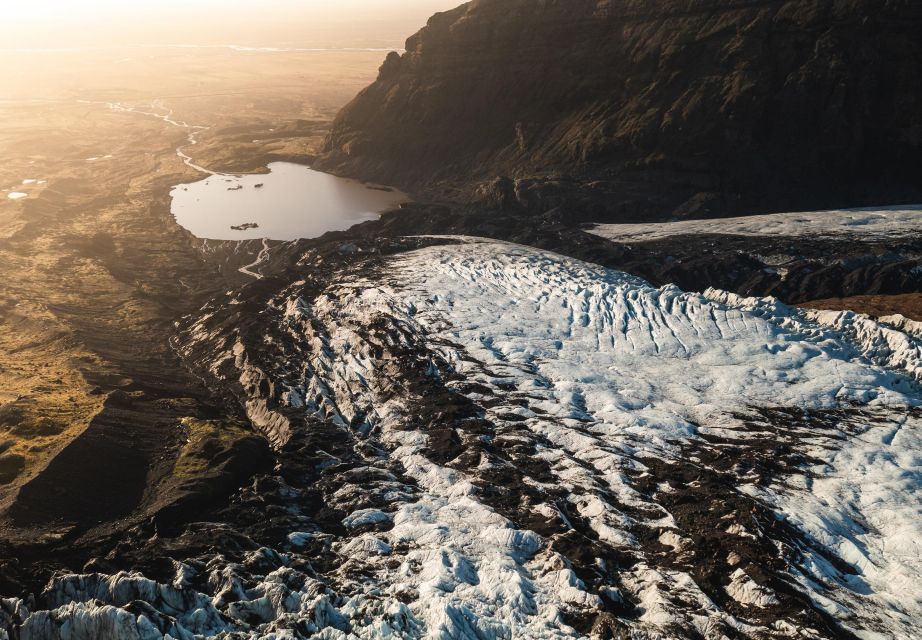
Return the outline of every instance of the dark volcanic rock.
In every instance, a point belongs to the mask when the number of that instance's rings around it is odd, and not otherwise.
[[[486,203],[545,211],[564,198],[590,218],[623,219],[819,208],[920,200],[922,187],[916,168],[922,164],[922,6],[910,0],[809,0],[785,1],[695,0],[478,0],[433,17],[425,28],[408,40],[405,55],[389,54],[377,80],[339,114],[318,165],[333,171],[417,189],[441,183],[446,194],[459,187],[468,199],[478,199],[476,183],[487,183],[479,196]],[[526,180],[493,180],[496,175]]]

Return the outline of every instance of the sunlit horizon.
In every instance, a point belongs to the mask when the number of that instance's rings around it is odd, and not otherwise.
[[[64,0],[35,0],[4,7],[4,18],[9,26],[0,50],[162,44],[257,44],[267,46],[287,45],[398,46],[433,14],[461,4],[461,0],[394,0],[385,4],[374,0],[277,0],[270,6],[252,0],[144,0],[128,3],[118,0],[100,0],[93,2],[76,2]]]
[[[82,20],[98,18],[128,17],[153,13],[162,15],[164,11],[176,11],[181,15],[213,10],[228,12],[257,13],[261,15],[281,14],[293,12],[334,15],[338,13],[345,17],[356,18],[356,11],[372,14],[392,15],[417,10],[422,14],[429,15],[440,7],[461,4],[462,0],[456,2],[433,0],[393,0],[385,4],[375,0],[275,0],[270,8],[263,3],[252,0],[147,0],[137,0],[127,4],[124,0],[97,0],[93,2],[75,2],[71,0],[33,0],[27,3],[19,3],[4,7],[3,12],[7,21],[30,20],[53,20],[60,21],[74,19]]]

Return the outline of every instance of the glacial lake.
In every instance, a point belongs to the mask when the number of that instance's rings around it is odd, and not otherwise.
[[[408,196],[396,190],[374,186],[316,171],[302,165],[284,162],[268,164],[269,174],[232,175],[216,174],[197,182],[178,185],[171,190],[171,210],[178,223],[197,237],[218,240],[238,240],[260,238],[283,240],[318,237],[329,231],[344,230],[361,222],[379,219],[380,213],[409,200]],[[247,226],[240,231],[231,226]]]

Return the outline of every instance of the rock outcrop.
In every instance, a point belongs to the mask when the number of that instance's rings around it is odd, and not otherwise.
[[[917,201],[922,197],[922,183],[916,170],[922,163],[922,5],[908,0],[476,0],[431,18],[427,26],[407,41],[405,54],[389,54],[377,79],[338,115],[318,164],[324,169],[422,191],[538,211],[565,206],[581,210],[584,219],[625,220],[825,208]]]

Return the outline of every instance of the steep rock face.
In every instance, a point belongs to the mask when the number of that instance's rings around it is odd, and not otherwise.
[[[514,179],[491,184],[479,194],[499,205],[546,210],[578,199],[595,219],[623,219],[840,206],[912,200],[922,197],[922,183],[911,169],[922,161],[922,50],[922,6],[908,0],[799,0],[795,1],[679,0],[477,0],[431,18],[427,26],[407,41],[405,55],[389,54],[377,79],[337,117],[319,165],[329,170],[420,189],[440,182],[473,197],[473,184],[500,174]]]

